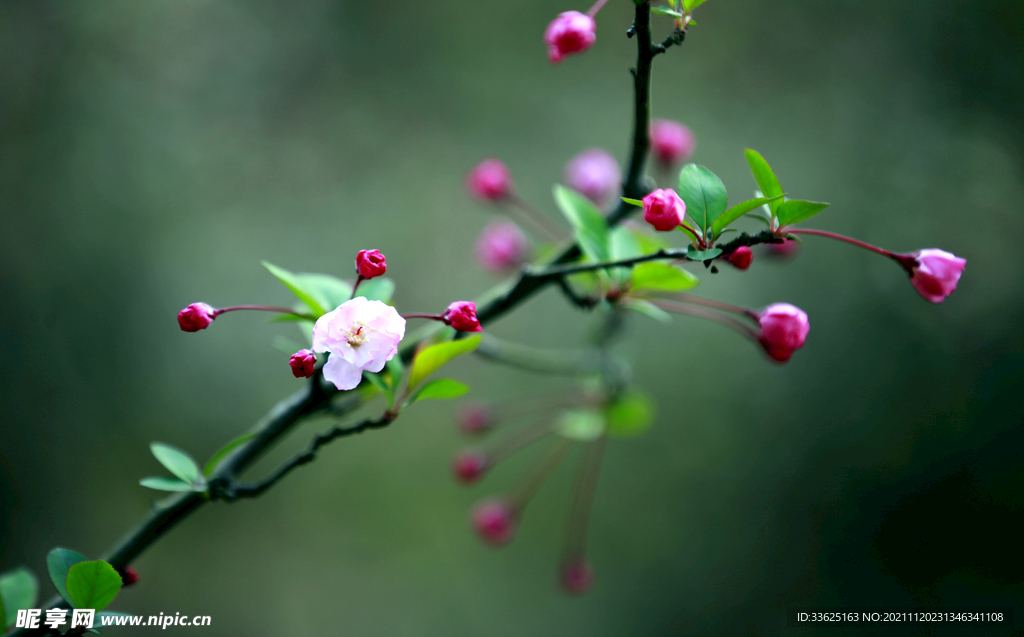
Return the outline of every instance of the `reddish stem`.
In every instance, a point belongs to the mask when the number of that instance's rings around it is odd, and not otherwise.
[[[597,0],[593,6],[588,10],[587,15],[593,18],[600,11],[602,7],[606,4],[607,0]]]
[[[690,307],[683,304],[665,300],[652,300],[651,302],[656,306],[667,311],[711,320],[717,322],[733,329],[759,343],[759,333],[749,326],[731,317],[712,311],[696,307]]]
[[[352,291],[350,296],[350,300],[355,298],[356,292],[359,286],[365,279],[360,273],[353,285]]]
[[[684,302],[700,305],[748,317],[757,320],[758,316],[757,312],[751,309],[727,303],[683,293],[680,293],[673,296],[677,299]]]
[[[821,236],[849,243],[867,250],[898,260],[896,254],[892,252],[864,242],[839,234],[826,231],[810,229],[797,228],[795,229],[784,229],[782,232],[792,234],[803,234]]]
[[[305,317],[306,315],[287,308],[268,306],[246,305],[216,309],[214,312],[214,316],[218,316],[226,312],[241,310],[248,310],[265,311],[296,315],[297,316]]]
[[[401,314],[402,318],[408,319],[417,318],[425,319],[434,320],[445,322],[445,319],[443,315],[436,314],[416,313],[409,313],[405,314]]]

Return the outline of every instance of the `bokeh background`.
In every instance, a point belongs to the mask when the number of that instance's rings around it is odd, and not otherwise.
[[[142,580],[114,603],[120,611],[212,615],[211,635],[814,635],[785,626],[785,608],[800,605],[1018,605],[1024,592],[1022,548],[1022,265],[1024,4],[988,1],[711,0],[682,48],[656,61],[653,114],[685,121],[700,138],[695,160],[718,172],[738,200],[754,188],[741,150],[760,149],[792,194],[834,203],[814,224],[903,251],[939,246],[969,259],[959,290],[940,307],[923,302],[894,264],[841,244],[811,238],[788,265],[757,259],[749,272],[704,276],[700,294],[754,306],[787,300],[807,310],[813,324],[807,346],[782,368],[721,326],[680,318],[668,326],[637,316],[620,348],[660,407],[657,423],[645,437],[610,444],[592,517],[589,548],[599,577],[590,595],[568,599],[554,585],[572,468],[563,466],[532,502],[517,541],[499,552],[481,546],[465,522],[471,504],[514,483],[532,457],[527,452],[470,489],[453,484],[448,461],[463,442],[452,425],[456,404],[423,404],[388,429],[341,442],[259,500],[204,507],[136,561]],[[472,262],[472,241],[494,213],[464,195],[462,177],[484,155],[507,161],[523,196],[554,216],[549,190],[573,154],[597,145],[624,159],[630,131],[631,1],[613,0],[599,16],[596,47],[553,68],[547,61],[540,34],[556,12],[587,6],[532,0],[501,3],[321,0],[73,3],[39,0],[0,3],[0,568],[26,565],[43,574],[45,551],[59,544],[96,556],[145,514],[155,495],[136,480],[162,471],[146,448],[151,440],[167,441],[204,458],[298,386],[271,339],[294,332],[254,315],[228,315],[199,335],[179,332],[174,313],[188,302],[286,304],[289,294],[258,265],[264,258],[290,269],[349,275],[356,249],[381,248],[399,285],[396,302],[407,311],[434,311],[455,298],[472,298],[496,281]],[[549,291],[489,328],[497,335],[541,346],[565,346],[594,321]],[[470,359],[451,368],[482,397],[504,399],[570,388],[564,380],[537,377]],[[309,424],[252,472],[255,477],[330,423]]]

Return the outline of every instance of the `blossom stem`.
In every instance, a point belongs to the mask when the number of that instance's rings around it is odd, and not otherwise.
[[[586,14],[587,15],[592,18],[598,13],[608,0],[597,0],[594,5],[590,8]]]
[[[591,509],[595,493],[607,439],[605,435],[586,445],[577,472],[572,491],[565,546],[563,550],[563,561],[582,557],[585,553],[586,536]]]
[[[895,253],[861,241],[839,234],[826,231],[811,229],[797,228],[795,229],[785,229],[784,232],[790,234],[802,234],[820,236],[848,243],[876,253],[899,261],[898,257]]]
[[[487,456],[492,464],[497,463],[529,445],[551,434],[553,425],[549,422],[545,422],[541,425],[527,428],[509,435],[504,439],[495,443],[487,452]]]
[[[360,273],[353,285],[352,290],[350,297],[350,300],[355,298],[356,292],[359,286],[365,279]]]
[[[310,315],[304,314],[287,308],[270,306],[247,305],[215,309],[214,316],[218,316],[221,314],[232,311],[245,310],[266,311],[293,315],[312,320],[316,320]]]
[[[545,456],[537,463],[524,482],[520,484],[509,498],[516,510],[521,510],[528,502],[551,473],[574,446],[574,441],[563,438],[554,444]]]
[[[406,319],[411,319],[415,318],[424,319],[435,320],[445,322],[444,316],[439,314],[415,313],[408,313],[400,315]]]
[[[729,316],[699,307],[692,307],[681,303],[658,299],[650,302],[656,306],[667,311],[711,320],[731,328],[755,342],[759,342],[759,333],[749,326]]]
[[[758,315],[757,312],[751,309],[723,302],[683,293],[674,294],[674,298],[685,303],[701,305],[722,311],[744,316],[757,320]]]
[[[517,213],[516,215],[524,224],[532,227],[533,231],[551,241],[560,241],[565,237],[565,231],[560,226],[515,193],[511,193],[508,198],[511,205],[511,210]]]

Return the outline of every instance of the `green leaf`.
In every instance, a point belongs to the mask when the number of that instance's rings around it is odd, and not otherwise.
[[[649,262],[640,264],[634,268],[631,291],[636,292],[648,291],[679,292],[688,290],[698,285],[699,279],[690,272],[668,264],[656,262]]]
[[[110,564],[102,560],[80,562],[72,566],[67,575],[66,587],[74,605],[78,608],[93,609],[99,611],[105,608],[112,602],[119,592],[123,583],[122,578]]]
[[[386,396],[388,406],[392,407],[395,401],[394,393],[389,383],[386,383],[381,373],[364,372],[363,377],[374,387]]]
[[[229,442],[219,450],[213,454],[204,467],[203,475],[208,478],[218,467],[222,460],[228,456],[234,450],[255,437],[256,432],[245,434]]]
[[[469,387],[463,383],[450,379],[437,379],[426,384],[409,399],[406,404],[410,405],[420,400],[437,399],[449,399],[458,397],[463,395],[469,391]]]
[[[636,311],[662,323],[670,323],[672,319],[671,315],[647,300],[630,298],[623,302],[624,307]]]
[[[749,200],[735,205],[731,207],[713,222],[713,230],[716,237],[720,235],[723,229],[744,215],[772,201],[772,199],[762,197]],[[781,198],[781,195],[775,199]]]
[[[655,413],[653,401],[645,394],[637,391],[633,391],[626,394],[606,409],[608,435],[616,437],[630,437],[638,435],[649,429],[653,422]]]
[[[168,444],[154,441],[150,446],[151,451],[158,461],[173,474],[187,483],[198,486],[205,483],[196,462],[185,452]]]
[[[415,388],[424,380],[443,366],[455,358],[474,351],[480,343],[481,337],[477,336],[441,343],[429,346],[417,353],[413,361],[409,381],[409,388]]]
[[[691,11],[695,9],[705,2],[707,0],[689,0],[689,7],[687,7],[687,11]]]
[[[668,8],[660,7],[652,7],[651,10],[652,13],[660,15],[664,15],[676,18],[682,18],[683,14]]]
[[[690,249],[687,254],[687,259],[694,261],[704,261],[716,258],[721,255],[723,251],[718,248],[712,248],[714,249],[699,251]]]
[[[643,256],[642,246],[634,233],[621,226],[612,230],[610,234],[610,257],[612,261],[621,261]],[[609,273],[619,286],[629,281],[632,273],[630,268],[626,267],[609,268]]]
[[[274,265],[266,261],[262,261],[262,265],[269,271],[280,281],[301,301],[311,310],[314,316],[319,317],[328,311],[315,297],[318,293],[307,288],[308,283],[303,281],[299,276],[289,271]]]
[[[556,423],[555,428],[556,433],[566,438],[582,442],[592,441],[598,438],[604,433],[606,426],[605,418],[601,413],[591,410],[581,410],[565,411]]]
[[[639,244],[641,249],[641,254],[648,254],[656,252],[661,249],[668,249],[670,244],[662,238],[654,235],[641,229],[628,226],[627,230],[635,237]],[[625,228],[627,226],[619,226]]]
[[[3,623],[3,628],[13,626],[16,622],[18,610],[34,608],[38,597],[38,581],[32,572],[24,568],[20,568],[0,574],[0,623]]]
[[[779,181],[768,163],[757,151],[750,149],[745,149],[745,156],[760,190],[764,197],[772,200],[769,206],[774,217],[781,202],[778,198],[784,194]]]
[[[621,200],[626,203],[631,205],[640,207],[644,207],[644,204],[642,200],[627,198],[622,196]]]
[[[164,491],[178,492],[205,491],[205,487],[202,487],[185,482],[177,478],[162,476],[153,476],[140,479],[139,484],[147,488]]]
[[[778,208],[777,212],[780,228],[788,225],[795,224],[808,219],[814,216],[827,208],[831,204],[826,203],[797,200],[790,200],[781,204]]]
[[[66,581],[69,569],[74,565],[86,561],[85,557],[77,552],[62,548],[55,548],[48,553],[46,562],[49,575],[57,591],[69,604],[73,603],[68,593],[66,586]]]
[[[554,198],[561,211],[576,231],[576,239],[582,251],[591,261],[600,262],[609,260],[610,253],[608,228],[605,220],[595,205],[588,199],[579,193],[561,185],[555,185],[554,190]]]
[[[685,201],[687,214],[695,222],[705,236],[713,221],[725,211],[727,206],[727,194],[725,186],[717,176],[705,167],[694,164],[688,164],[681,170],[679,178],[679,196]]]
[[[392,390],[396,392],[401,384],[405,372],[405,368],[400,356],[396,355],[386,363],[386,369],[390,372],[389,383]]]

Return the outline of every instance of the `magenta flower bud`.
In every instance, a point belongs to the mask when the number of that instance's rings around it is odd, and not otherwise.
[[[506,544],[514,537],[516,530],[516,518],[515,511],[509,503],[501,500],[487,500],[479,504],[473,509],[471,517],[473,525],[480,537],[486,542],[495,546],[500,546]]]
[[[686,160],[693,154],[696,146],[696,139],[690,129],[681,123],[669,120],[660,119],[654,121],[651,130],[651,142],[653,151],[657,159],[664,165],[671,166]]]
[[[747,270],[751,265],[753,258],[753,253],[750,247],[744,246],[740,246],[731,253],[722,257],[726,260],[733,266],[742,271]]]
[[[592,46],[596,40],[596,24],[593,18],[577,11],[568,11],[559,14],[548,26],[544,35],[544,40],[548,47],[548,57],[551,62],[557,64],[567,55],[584,52]]]
[[[470,484],[475,482],[480,479],[489,465],[487,456],[483,452],[475,450],[464,450],[457,455],[453,463],[453,470],[458,481],[465,484]]]
[[[132,566],[127,566],[118,572],[122,579],[123,585],[125,587],[131,586],[138,582],[139,576],[136,570]]]
[[[563,588],[567,593],[574,594],[581,594],[587,592],[592,586],[594,579],[594,573],[589,561],[584,558],[579,558],[567,562],[563,564],[560,574],[560,582]]]
[[[617,192],[620,186],[621,174],[618,162],[606,151],[597,148],[584,151],[574,157],[567,165],[565,171],[566,185],[581,193],[599,206],[603,206],[611,196]]]
[[[475,303],[466,301],[457,301],[449,305],[442,317],[443,321],[458,331],[465,332],[479,332],[484,330],[476,317],[476,308]]]
[[[761,331],[759,338],[760,342],[770,357],[779,362],[785,362],[789,360],[794,352],[803,346],[809,331],[809,322],[806,313],[791,304],[783,303],[776,303],[765,308],[757,316]]]
[[[387,267],[385,256],[379,250],[360,250],[357,254],[355,263],[358,274],[364,279],[371,279],[385,274]]]
[[[494,425],[495,419],[491,409],[488,406],[481,403],[469,403],[462,406],[459,411],[457,418],[458,425],[462,431],[468,434],[478,434],[483,432],[490,428]]]
[[[497,159],[485,159],[473,169],[466,178],[465,186],[473,196],[486,201],[497,202],[508,198],[512,192],[513,184],[510,172],[504,163]]]
[[[481,266],[487,270],[494,272],[505,272],[517,268],[525,261],[528,244],[526,237],[516,224],[509,221],[497,221],[486,226],[481,233],[475,246],[476,257]]]
[[[914,258],[913,264],[907,269],[911,275],[911,283],[920,294],[927,300],[933,303],[940,303],[955,290],[966,264],[966,260],[939,249],[924,249],[907,256]]]
[[[195,332],[207,328],[215,318],[217,313],[215,309],[209,305],[204,303],[193,303],[182,309],[178,314],[178,322],[181,329],[186,332]]]
[[[313,376],[316,360],[314,353],[307,349],[301,349],[290,357],[289,362],[293,375],[297,378],[308,378]]]
[[[673,189],[659,189],[652,192],[643,199],[644,209],[644,219],[658,231],[665,232],[673,230],[683,224],[686,210],[685,204]]]

